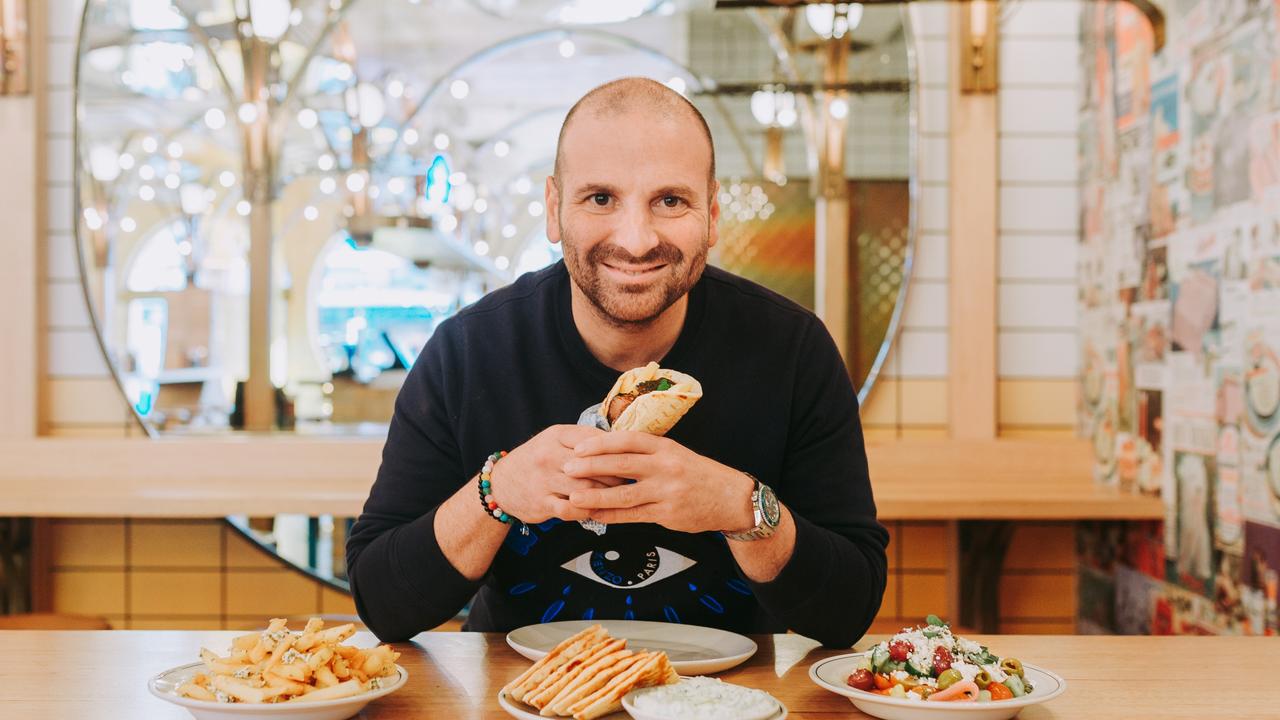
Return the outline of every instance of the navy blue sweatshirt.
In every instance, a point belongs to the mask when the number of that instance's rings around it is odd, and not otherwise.
[[[398,397],[375,484],[347,543],[348,574],[361,618],[381,640],[401,641],[450,619],[474,598],[465,630],[500,631],[551,620],[627,618],[705,625],[743,633],[796,631],[832,647],[848,647],[865,633],[879,608],[886,583],[886,532],[876,518],[855,394],[841,358],[824,326],[812,313],[769,290],[711,266],[690,292],[686,320],[676,343],[659,364],[697,377],[705,394],[667,436],[695,452],[753,475],[773,488],[797,524],[794,554],[773,581],[757,584],[744,576],[719,532],[684,533],[649,524],[615,524],[599,537],[575,522],[547,521],[522,534],[513,526],[483,579],[470,582],[445,559],[434,533],[434,513],[443,502],[474,479],[488,453],[518,446],[552,424],[574,424],[583,410],[601,401],[620,374],[591,355],[571,318],[569,276],[562,262],[523,276],[441,324],[412,368]]]

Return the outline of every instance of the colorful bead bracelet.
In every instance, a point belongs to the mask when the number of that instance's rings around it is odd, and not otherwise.
[[[518,520],[505,512],[499,507],[492,494],[491,485],[491,476],[496,462],[507,455],[507,451],[499,451],[488,456],[479,475],[479,496],[485,511],[497,520],[504,523],[518,522]]]

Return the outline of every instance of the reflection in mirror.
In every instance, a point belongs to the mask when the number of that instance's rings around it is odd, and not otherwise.
[[[129,404],[150,432],[219,432],[231,429],[383,433],[399,384],[436,325],[485,293],[560,258],[544,234],[543,180],[551,169],[559,124],[571,103],[596,84],[629,74],[652,77],[685,94],[705,114],[715,137],[721,178],[722,238],[710,260],[814,308],[817,207],[847,207],[849,259],[846,357],[864,398],[895,329],[911,253],[914,86],[904,11],[887,5],[716,10],[685,1],[495,0],[260,0],[249,18],[242,3],[225,0],[87,0],[77,67],[77,231],[85,288],[101,340]]]
[[[561,257],[544,233],[543,180],[551,170],[559,125],[572,101],[597,84],[625,75],[652,76],[685,94],[705,115],[717,141],[722,235],[710,261],[815,308],[817,209],[838,202],[847,207],[848,365],[864,399],[894,334],[910,266],[914,223],[914,74],[905,12],[889,5],[717,10],[673,0],[385,0],[263,0],[247,22],[231,0],[88,0],[82,32],[77,79],[78,239],[85,287],[104,348],[136,415],[152,433],[284,428],[313,433],[382,433],[404,375],[439,323],[487,292]],[[267,550],[337,587],[346,587],[343,546],[351,518],[286,516],[228,519]]]

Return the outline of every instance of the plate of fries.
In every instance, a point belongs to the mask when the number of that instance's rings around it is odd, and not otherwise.
[[[563,640],[500,691],[498,698],[500,706],[514,717],[538,720],[548,717],[571,717],[575,720],[593,720],[618,713],[623,709],[622,698],[634,689],[678,683],[680,678],[664,651],[634,651],[626,648],[627,640],[612,637],[600,624],[590,626]]]
[[[221,656],[204,647],[200,651],[201,661],[173,668],[151,678],[147,686],[152,695],[187,708],[197,720],[216,720],[262,718],[301,720],[344,720],[357,714],[369,702],[398,690],[407,680],[408,672],[394,662],[400,655],[387,645],[364,649],[342,644],[356,632],[352,623],[326,628],[320,618],[311,618],[301,632],[289,631],[285,619],[272,619],[264,631],[235,637],[228,655]]]

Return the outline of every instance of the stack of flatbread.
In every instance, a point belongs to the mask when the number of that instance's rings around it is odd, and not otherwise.
[[[570,716],[578,720],[590,720],[622,710],[622,697],[633,689],[678,683],[680,678],[670,663],[665,652],[634,652],[625,648],[625,640],[612,638],[600,625],[594,625],[559,643],[545,656],[504,688],[508,698],[537,708],[542,716]]]

